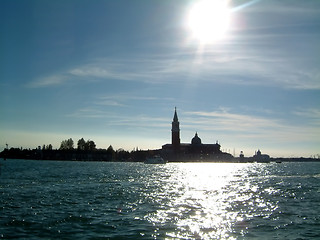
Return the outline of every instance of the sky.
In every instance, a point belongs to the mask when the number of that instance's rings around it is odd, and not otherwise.
[[[70,138],[76,143],[81,138],[93,140],[99,148],[107,148],[110,144],[115,149],[157,149],[171,141],[171,124],[176,106],[180,125],[180,141],[189,144],[196,131],[204,144],[219,141],[222,150],[238,155],[242,149],[245,156],[251,156],[258,150],[273,157],[310,157],[320,153],[320,0],[236,0],[227,2],[229,16],[228,29],[217,39],[206,40],[198,38],[189,26],[190,12],[198,1],[194,0],[54,0],[14,0],[1,0],[0,5],[0,150],[7,146],[29,148],[51,144],[58,149],[61,141]]]

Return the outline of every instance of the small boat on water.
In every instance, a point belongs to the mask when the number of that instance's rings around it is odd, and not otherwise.
[[[156,155],[154,156],[149,158],[145,158],[147,159],[143,162],[146,164],[166,164],[166,162],[163,158],[158,155]]]

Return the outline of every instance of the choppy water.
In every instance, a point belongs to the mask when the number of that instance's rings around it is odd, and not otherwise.
[[[315,239],[320,237],[320,163],[245,164],[221,163],[171,163],[164,165],[145,165],[141,163],[66,162],[50,161],[1,160],[0,191],[0,239],[163,239]]]

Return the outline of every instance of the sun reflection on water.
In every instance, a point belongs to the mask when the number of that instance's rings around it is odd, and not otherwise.
[[[155,226],[166,228],[166,237],[170,238],[195,239],[234,239],[240,235],[244,236],[248,231],[252,223],[252,219],[258,216],[261,218],[269,218],[278,207],[264,196],[277,192],[270,186],[264,190],[259,187],[267,179],[263,176],[267,174],[260,165],[257,169],[254,164],[234,164],[204,163],[186,163],[184,164],[168,164],[168,177],[165,186],[157,195],[160,202],[160,207],[155,212],[148,214],[145,218]]]

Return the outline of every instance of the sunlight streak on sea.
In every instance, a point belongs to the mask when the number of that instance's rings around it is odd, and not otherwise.
[[[240,235],[243,236],[248,232],[250,218],[258,211],[265,217],[269,216],[278,208],[276,204],[270,203],[260,195],[255,195],[258,191],[258,187],[257,183],[253,183],[242,174],[250,172],[256,174],[257,169],[250,164],[198,163],[189,163],[185,164],[172,164],[169,169],[172,173],[171,177],[164,186],[163,193],[171,193],[169,204],[166,204],[164,208],[159,210],[147,217],[149,221],[155,224],[165,224],[168,222],[176,222],[176,228],[171,232],[166,233],[168,236],[174,238],[191,238],[230,239],[235,238]],[[263,175],[266,174],[264,167],[260,165],[259,170]],[[272,186],[265,191],[275,191]],[[168,195],[163,198],[167,201]],[[241,209],[246,210],[244,213]]]

